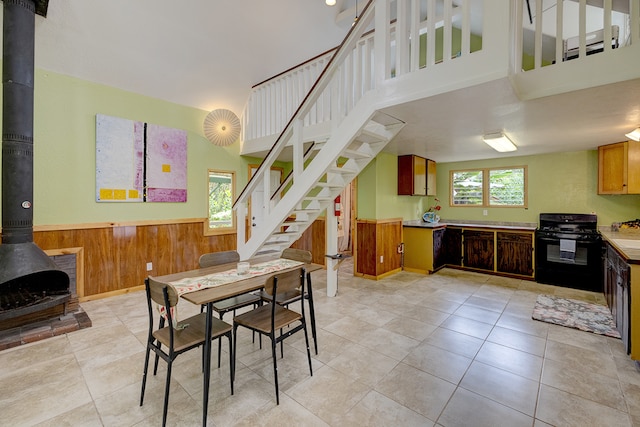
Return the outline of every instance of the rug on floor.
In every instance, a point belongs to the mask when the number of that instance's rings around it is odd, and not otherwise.
[[[532,319],[541,321],[612,337],[616,338],[620,338],[620,334],[616,329],[611,313],[607,306],[576,300],[563,298],[550,295],[538,295],[533,312]]]

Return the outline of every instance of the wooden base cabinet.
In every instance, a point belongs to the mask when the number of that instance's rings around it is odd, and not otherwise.
[[[463,229],[463,236],[464,258],[464,266],[469,268],[494,271],[495,232],[491,231],[485,231],[469,229]]]
[[[617,329],[620,334],[627,353],[630,353],[630,267],[626,262],[615,250],[611,245],[607,243],[606,248],[605,270],[604,277],[604,291],[605,297]]]
[[[423,273],[432,273],[445,266],[530,279],[534,278],[534,231],[525,231],[479,228],[447,225],[439,228],[413,227],[408,226],[404,227],[404,242],[405,246],[404,265],[405,270]]]
[[[378,279],[383,278],[401,270],[401,254],[398,249],[402,241],[403,226],[401,218],[384,220],[368,220],[360,219],[356,220],[355,253],[354,275],[372,279]]]
[[[425,274],[432,273],[445,264],[443,255],[444,251],[443,241],[446,229],[443,227],[439,228],[413,227],[403,227],[404,257],[404,261],[403,265],[405,270]]]
[[[497,247],[497,264],[496,268],[498,272],[529,276],[533,276],[534,272],[533,253],[533,237],[531,233],[515,232],[504,232],[500,231],[496,233]]]

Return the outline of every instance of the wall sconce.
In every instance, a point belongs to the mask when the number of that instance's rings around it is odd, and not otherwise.
[[[227,146],[235,142],[238,138],[240,136],[241,126],[239,119],[232,111],[225,109],[216,109],[218,110],[211,111],[205,118],[203,125],[204,134],[209,141],[218,146]]]
[[[483,141],[490,146],[495,150],[499,152],[508,152],[517,150],[517,148],[513,142],[505,135],[501,132],[489,134],[483,136]]]
[[[628,138],[635,141],[640,141],[640,127],[638,127],[631,132],[624,135]]]
[[[336,0],[325,0],[326,5],[330,6],[334,6],[336,4]]]

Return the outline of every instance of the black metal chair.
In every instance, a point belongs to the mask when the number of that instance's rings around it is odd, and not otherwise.
[[[229,312],[232,312],[235,317],[236,310],[242,308],[253,305],[253,309],[262,304],[262,296],[251,293],[246,293],[219,301],[212,304],[212,309],[217,312],[220,320],[222,320],[224,315]],[[240,257],[237,251],[225,251],[209,253],[201,255],[199,259],[199,266],[202,268],[240,261]],[[219,341],[218,348],[218,367],[220,367],[221,353],[221,344]]]
[[[157,281],[153,277],[148,277],[145,282],[149,320],[149,328],[140,400],[140,406],[143,405],[150,354],[152,350],[155,354],[155,364],[153,374],[157,374],[158,359],[162,358],[168,364],[167,371],[163,412],[163,427],[166,423],[172,366],[174,360],[181,354],[204,344],[206,337],[206,313],[201,313],[178,322],[173,319],[174,308],[177,304],[179,297],[174,287],[168,284]],[[231,325],[212,317],[212,324],[211,339],[218,339],[225,335],[229,340],[230,362],[230,377],[231,392],[233,396],[234,365],[235,359],[231,342]],[[157,304],[161,304],[164,308],[164,315],[160,316],[158,329],[154,330],[153,325],[153,311],[156,310]],[[167,350],[163,350],[161,346],[165,346]]]
[[[309,304],[310,323],[314,345],[315,354],[318,354],[317,336],[316,331],[315,313],[311,280],[309,279],[304,293],[301,289],[293,289],[286,293],[278,295],[276,301],[277,303],[286,307],[295,302],[303,300],[303,297],[308,300]],[[293,248],[287,248],[281,253],[281,258],[289,259],[303,262],[307,264],[312,263],[312,255],[310,251]],[[260,291],[260,295],[264,301],[271,301],[271,296],[266,294],[264,291]]]
[[[279,406],[278,372],[277,368],[276,345],[295,333],[300,331],[304,331],[310,374],[313,375],[310,349],[305,316],[304,304],[301,304],[301,313],[293,311],[277,303],[270,302],[252,310],[234,317],[233,327],[234,345],[234,356],[236,351],[237,341],[237,327],[242,326],[269,337],[271,341],[276,397],[276,401]],[[305,281],[310,282],[310,274],[305,272],[304,268],[299,268],[292,271],[273,274],[266,280],[264,292],[271,297],[270,301],[277,300],[280,295],[285,294],[299,288],[304,294]],[[281,332],[276,336],[276,330]],[[283,332],[284,327],[289,327]]]

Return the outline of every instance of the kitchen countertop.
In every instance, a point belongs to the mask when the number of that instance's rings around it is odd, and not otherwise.
[[[446,225],[441,222],[435,223],[431,223],[420,220],[411,220],[407,221],[403,221],[403,226],[406,227],[425,228],[429,228],[433,229],[445,227],[445,226]]]
[[[636,229],[621,229],[617,231],[613,231],[609,226],[601,226],[598,229],[604,239],[608,242],[631,264],[640,264],[640,230]]]
[[[403,226],[409,227],[432,228],[437,228],[449,225],[451,226],[464,227],[492,228],[503,229],[508,229],[533,231],[537,228],[537,224],[533,223],[515,222],[485,221],[459,220],[442,220],[438,223],[435,224],[431,223],[427,223],[421,220],[410,220],[408,221],[403,221]]]

